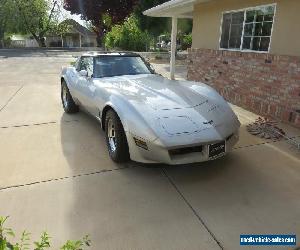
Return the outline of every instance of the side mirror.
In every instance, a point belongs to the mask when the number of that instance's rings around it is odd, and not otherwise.
[[[82,76],[87,77],[88,75],[88,74],[87,70],[83,70],[79,71],[79,74]]]

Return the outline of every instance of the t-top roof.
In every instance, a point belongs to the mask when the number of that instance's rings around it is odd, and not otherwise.
[[[132,52],[100,52],[94,51],[96,52],[87,52],[81,55],[84,56],[90,56],[94,57],[101,56],[125,56],[123,57],[130,56],[138,56],[136,57],[140,56],[139,54]]]

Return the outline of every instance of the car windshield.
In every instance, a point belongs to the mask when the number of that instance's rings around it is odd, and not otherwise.
[[[94,77],[97,78],[125,75],[152,74],[151,70],[139,56],[98,56],[100,57],[95,57],[94,68]]]

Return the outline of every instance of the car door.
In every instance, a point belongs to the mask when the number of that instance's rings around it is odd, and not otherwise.
[[[77,82],[78,98],[81,104],[87,111],[93,115],[97,115],[94,100],[95,87],[93,81],[93,57],[89,56],[86,56],[82,57],[77,68]],[[83,75],[81,74],[82,70],[86,71],[88,75]]]

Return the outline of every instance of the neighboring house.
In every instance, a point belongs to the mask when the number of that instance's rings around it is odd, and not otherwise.
[[[30,36],[22,35],[12,35],[10,38],[11,42],[10,43],[10,47],[15,48],[33,47],[39,47],[39,46],[35,39],[31,38]]]
[[[193,42],[192,47],[189,51],[188,79],[207,83],[219,91],[228,101],[265,116],[269,116],[292,124],[300,128],[300,11],[300,0],[188,0],[173,0],[148,10],[143,13],[150,16],[165,17],[172,17],[172,24],[173,38],[176,38],[177,18],[193,18]],[[174,67],[175,60],[171,60]]]
[[[67,33],[62,36],[53,34],[46,37],[46,43],[47,47],[69,47],[67,48],[76,47],[95,47],[97,46],[96,35],[95,33],[89,30],[74,20],[70,19],[66,19],[68,20],[62,21],[67,23],[70,27],[70,29]]]
[[[62,36],[54,34],[46,36],[46,47],[65,47],[69,48],[78,47],[96,47],[97,45],[96,37],[95,33],[89,30],[75,21],[76,20],[68,19],[62,22],[66,22],[70,26],[70,30]],[[10,47],[16,48],[33,47],[39,47],[39,46],[35,39],[27,35],[13,35],[10,37],[11,41]]]

